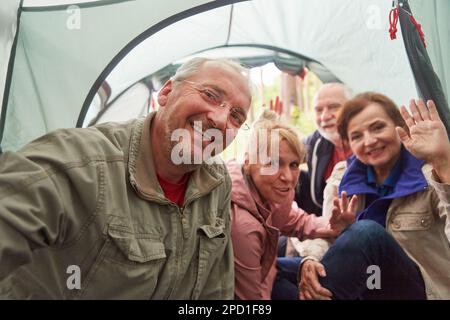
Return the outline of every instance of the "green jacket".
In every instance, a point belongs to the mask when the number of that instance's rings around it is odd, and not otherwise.
[[[84,129],[71,129],[59,130],[38,139],[16,153],[6,153],[0,156],[0,298],[7,299],[232,299],[234,292],[234,274],[233,255],[230,234],[230,200],[231,182],[224,164],[203,165],[191,174],[183,209],[166,199],[155,175],[150,143],[150,126],[154,113],[145,118],[122,124],[106,124]],[[71,266],[79,266],[80,289],[73,288],[77,274]]]

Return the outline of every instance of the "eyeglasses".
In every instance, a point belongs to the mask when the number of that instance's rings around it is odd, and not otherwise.
[[[198,83],[186,80],[182,80],[180,81],[189,84],[192,88],[196,90],[205,102],[216,107],[226,108],[227,104],[224,100],[223,93],[218,89],[211,88]],[[228,121],[231,125],[232,129],[240,129],[247,130],[251,128],[245,123],[246,119],[246,115],[245,111],[241,108],[235,107],[230,106],[230,110],[228,118]]]

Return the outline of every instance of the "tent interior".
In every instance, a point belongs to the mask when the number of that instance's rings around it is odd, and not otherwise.
[[[0,6],[0,99],[2,103],[0,129],[1,151],[16,150],[31,140],[57,128],[86,126],[93,123],[111,120],[123,120],[145,114],[150,109],[141,101],[148,101],[148,96],[173,74],[181,62],[188,57],[198,55],[234,58],[251,67],[261,66],[272,61],[280,70],[296,75],[306,68],[314,72],[322,82],[340,81],[348,85],[354,92],[377,91],[387,95],[400,105],[406,105],[411,98],[422,96],[404,41],[401,26],[397,24],[396,39],[391,40],[389,15],[394,5],[409,8],[425,34],[426,49],[446,102],[450,92],[449,42],[450,28],[450,2],[446,0],[357,0],[261,0],[239,1],[175,0],[168,1],[126,0],[71,1],[67,0],[8,0]],[[445,101],[443,108],[448,115],[448,106]]]

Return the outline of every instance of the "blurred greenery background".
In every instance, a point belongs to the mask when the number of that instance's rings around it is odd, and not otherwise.
[[[309,71],[302,77],[289,75],[281,72],[272,63],[259,68],[251,69],[251,78],[256,87],[254,98],[252,102],[252,107],[248,116],[247,123],[250,127],[256,118],[258,118],[265,108],[270,109],[271,99],[274,105],[277,98],[283,103],[283,109],[280,116],[285,121],[296,128],[300,137],[303,138],[309,135],[316,129],[312,104],[314,95],[322,83],[316,75]],[[248,143],[250,130],[241,129],[237,137],[225,151],[221,153],[221,157],[226,161],[232,159],[236,159],[242,161],[245,149]]]

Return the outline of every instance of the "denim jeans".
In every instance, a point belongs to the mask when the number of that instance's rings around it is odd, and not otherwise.
[[[394,238],[379,224],[370,220],[361,220],[348,227],[336,240],[324,256],[321,262],[325,268],[327,276],[320,279],[321,285],[333,292],[333,299],[342,300],[369,299],[426,299],[424,282],[418,267],[407,255]],[[378,285],[375,277],[379,276]]]
[[[300,257],[278,257],[276,262],[277,268],[277,274],[274,282],[271,296],[272,300],[298,300],[298,283],[297,278],[299,266],[302,258]]]
[[[280,236],[278,241],[278,245],[277,256],[280,257],[285,257],[287,246],[288,237],[286,236]]]

